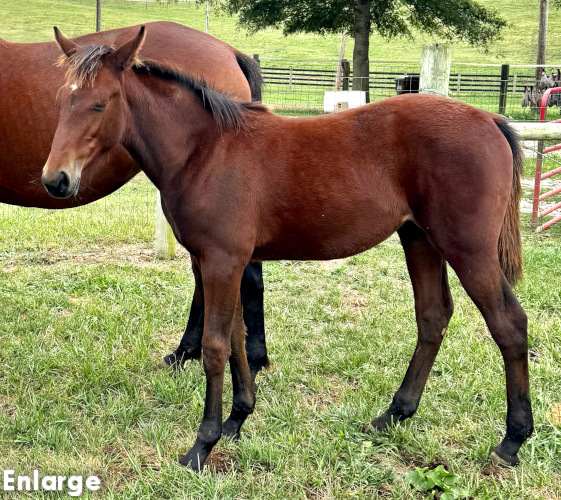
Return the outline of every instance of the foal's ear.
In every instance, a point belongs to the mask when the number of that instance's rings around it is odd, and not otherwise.
[[[72,56],[80,47],[74,42],[70,40],[63,36],[55,25],[54,28],[55,39],[60,48],[67,57]]]
[[[143,24],[135,37],[116,49],[114,53],[110,57],[110,61],[119,69],[125,70],[133,65],[141,48],[145,38],[145,27]]]

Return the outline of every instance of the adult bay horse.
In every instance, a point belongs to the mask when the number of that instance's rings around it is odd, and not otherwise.
[[[120,144],[131,154],[162,193],[165,212],[179,241],[191,252],[201,272],[205,302],[203,358],[207,384],[204,415],[193,447],[179,462],[198,471],[221,435],[236,435],[255,405],[255,391],[246,360],[239,290],[243,269],[250,260],[296,259],[319,260],[347,257],[375,246],[397,231],[403,245],[414,292],[419,341],[404,379],[387,412],[371,422],[374,429],[382,429],[414,414],[452,313],[453,306],[447,279],[446,263],[450,264],[483,316],[504,358],[508,407],[505,437],[492,454],[496,461],[516,465],[518,449],[533,430],[529,390],[527,351],[527,317],[508,285],[521,276],[521,242],[518,211],[522,157],[515,133],[501,117],[449,99],[423,95],[404,95],[342,113],[303,119],[276,116],[257,103],[237,103],[198,80],[160,64],[136,58],[145,35],[142,28],[134,39],[116,49],[102,46],[81,48],[59,36],[68,81],[60,90],[61,118],[42,177],[47,190],[61,174],[67,178],[65,196],[72,196],[79,187],[81,171],[95,157]],[[222,424],[222,395],[225,364],[230,360],[233,384],[233,403],[230,417]]]
[[[8,42],[0,39],[0,154],[0,202],[19,205],[53,209],[74,207],[95,201],[113,192],[139,172],[139,166],[123,147],[114,148],[102,157],[90,162],[84,171],[79,196],[63,199],[52,198],[37,181],[49,152],[58,121],[59,108],[55,104],[57,91],[64,82],[64,75],[55,65],[60,55],[60,50],[55,42],[25,44]],[[179,24],[168,22],[149,23],[150,33],[141,51],[141,56],[161,61],[210,81],[220,90],[241,101],[260,100],[261,76],[255,61],[232,47],[208,35]],[[260,265],[251,264],[246,270],[242,284],[245,318],[248,329],[248,352],[253,373],[268,363],[264,338],[262,273]],[[181,343],[175,352],[163,358],[166,364],[180,367],[184,360],[199,357],[201,352],[203,298],[200,279],[195,269],[196,287],[188,325]],[[138,26],[89,34],[74,39],[79,44],[120,45],[138,33]]]

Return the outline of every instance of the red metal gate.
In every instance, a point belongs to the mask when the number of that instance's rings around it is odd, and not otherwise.
[[[561,172],[561,166],[549,171],[542,173],[543,159],[545,155],[554,151],[561,150],[561,144],[543,148],[543,141],[538,141],[538,151],[536,159],[536,165],[532,217],[532,223],[536,223],[537,219],[561,208],[561,202],[555,204],[547,208],[540,212],[539,207],[540,202],[557,194],[561,193],[561,186],[541,194],[541,181]],[[561,92],[561,87],[551,88],[546,90],[542,98],[540,109],[540,121],[545,121],[546,113],[547,103],[551,94]],[[561,221],[561,215],[559,215],[540,226],[536,230],[537,232],[547,229],[557,222]],[[550,122],[555,123],[561,122],[561,119]]]

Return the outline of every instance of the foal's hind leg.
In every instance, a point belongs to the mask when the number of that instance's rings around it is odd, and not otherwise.
[[[241,427],[248,416],[253,412],[255,404],[255,385],[253,381],[254,377],[250,370],[247,360],[245,343],[246,339],[245,327],[243,319],[240,305],[238,305],[232,329],[230,364],[233,387],[233,401],[231,413],[228,419],[223,423],[222,430],[222,436],[239,437]]]
[[[463,286],[482,314],[493,338],[500,349],[505,364],[507,399],[506,436],[493,452],[492,459],[498,462],[514,465],[518,463],[517,452],[521,446],[533,430],[533,421],[529,391],[527,325],[527,317],[511,290],[510,286],[501,271],[495,248],[485,254],[472,254],[467,258],[463,256],[456,256],[447,260],[455,270]]]
[[[447,326],[453,311],[453,305],[448,283],[446,265],[445,261],[429,242],[425,233],[411,222],[407,222],[398,232],[405,254],[415,298],[415,309],[418,328],[418,343],[401,386],[395,394],[388,410],[372,422],[372,427],[377,430],[385,430],[388,426],[413,415],[416,411],[430,371],[440,347]]]

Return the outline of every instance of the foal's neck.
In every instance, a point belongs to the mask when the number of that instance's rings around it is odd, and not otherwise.
[[[178,175],[184,175],[187,168],[195,167],[197,162],[204,161],[201,157],[211,154],[215,143],[220,136],[215,121],[211,115],[202,105],[196,96],[188,90],[165,82],[161,82],[152,77],[132,74],[126,83],[126,99],[128,103],[129,113],[123,144],[157,188],[163,191],[168,184],[178,182]]]

